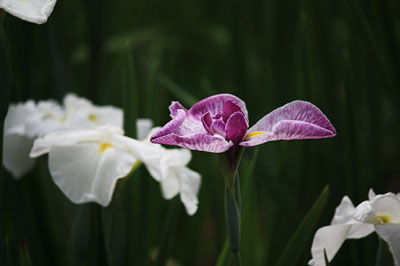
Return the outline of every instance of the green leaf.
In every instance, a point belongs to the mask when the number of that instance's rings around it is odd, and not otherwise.
[[[229,238],[226,238],[224,243],[223,248],[219,256],[216,266],[226,266],[228,263],[230,247],[229,242]]]
[[[327,185],[323,190],[320,195],[306,215],[288,243],[281,255],[276,265],[279,266],[286,266],[297,265],[314,232],[314,229],[319,218],[321,214],[327,200],[329,193],[329,188]]]
[[[158,77],[157,81],[162,85],[176,98],[181,101],[182,101],[183,104],[187,106],[191,106],[197,102],[197,98],[190,94],[189,92],[178,85],[168,77],[164,74],[160,74]]]
[[[139,116],[138,112],[139,108],[139,103],[135,72],[131,45],[128,44],[125,50],[121,54],[121,84],[122,92],[121,94],[124,113],[124,124],[125,134],[130,137],[135,137],[136,133],[136,125],[135,121]]]
[[[326,253],[326,249],[324,249],[324,254],[325,266],[330,266],[330,264]]]
[[[240,249],[240,210],[236,200],[234,192],[229,187],[225,186],[225,215],[228,234],[230,242],[230,246],[232,251],[236,251]]]

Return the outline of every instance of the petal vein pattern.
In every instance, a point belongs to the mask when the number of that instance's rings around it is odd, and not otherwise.
[[[269,141],[284,140],[307,139],[315,139],[332,137],[336,135],[336,131],[326,116],[315,106],[308,102],[298,100],[289,103],[273,111],[262,118],[253,126],[248,130],[248,134],[244,141],[239,145],[246,146],[252,146],[261,144]]]

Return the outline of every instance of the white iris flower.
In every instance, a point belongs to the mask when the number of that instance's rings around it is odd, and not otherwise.
[[[45,23],[52,12],[56,3],[56,0],[0,0],[0,7],[9,13],[23,20],[37,24],[41,24]]]
[[[146,145],[153,147],[155,152],[160,156],[158,161],[156,160],[144,160],[144,164],[153,178],[160,183],[163,196],[166,199],[171,199],[179,194],[181,200],[185,207],[188,214],[192,215],[197,211],[198,205],[198,201],[197,197],[201,182],[201,175],[185,166],[191,161],[191,154],[190,150],[184,149],[167,149],[158,144],[150,143],[150,137],[161,128],[154,128],[149,131],[151,124],[150,120],[140,119],[137,122],[137,126],[138,136],[144,136],[147,130],[147,136],[143,141]]]
[[[123,128],[123,110],[110,106],[96,106],[86,99],[78,97],[72,94],[68,94],[64,99],[64,105],[60,106],[57,102],[52,100],[46,101],[40,101],[37,105],[31,100],[24,103],[14,104],[10,105],[5,121],[4,127],[3,150],[3,164],[8,171],[10,171],[15,178],[19,178],[31,170],[34,164],[34,160],[29,157],[29,153],[32,147],[33,140],[38,137],[42,137],[48,133],[57,130],[64,130],[82,128],[93,128],[102,125],[108,124]]]
[[[369,200],[361,203],[355,208],[349,197],[345,196],[340,204],[336,209],[331,225],[320,228],[315,234],[311,250],[313,259],[309,261],[309,265],[320,266],[325,266],[324,251],[325,250],[329,261],[331,261],[340,248],[343,243],[346,239],[358,239],[366,236],[375,231],[383,240],[387,242],[393,256],[394,260],[396,266],[400,266],[400,194],[396,195],[392,193],[387,193],[383,195],[376,195],[371,188],[369,195]]]
[[[9,106],[4,125],[3,148],[3,164],[6,169],[11,172],[15,178],[19,178],[31,170],[34,165],[35,160],[28,156],[33,143],[34,138],[36,135],[36,125],[42,121],[36,105],[33,101],[28,101],[25,103],[21,103]]]
[[[57,131],[48,134],[44,137],[35,140],[30,156],[37,157],[46,153],[49,153],[49,169],[54,182],[71,201],[75,203],[96,202],[105,207],[110,203],[115,186],[118,179],[127,176],[139,161],[143,163],[155,179],[161,183],[164,198],[169,199],[180,193],[180,197],[189,215],[196,213],[198,203],[197,195],[200,184],[200,175],[186,167],[191,158],[190,151],[182,149],[167,150],[159,145],[150,143],[149,139],[151,134],[144,140],[140,141],[124,136],[122,129],[112,126],[100,126],[92,129],[80,129]]]

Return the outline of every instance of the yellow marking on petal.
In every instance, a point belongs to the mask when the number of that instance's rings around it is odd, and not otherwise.
[[[389,216],[383,215],[379,215],[381,216],[377,216],[378,224],[382,224],[391,223],[391,218]]]
[[[264,134],[266,134],[266,132],[258,131],[254,131],[256,132],[253,132],[247,135],[245,139],[246,140],[248,140],[254,137]]]
[[[93,122],[94,123],[98,123],[98,119],[96,115],[92,114],[89,115],[89,120]]]
[[[54,119],[54,116],[52,114],[48,113],[49,114],[45,114],[43,117],[43,120],[50,119]]]
[[[102,143],[100,147],[100,153],[104,152],[106,149],[107,151],[107,149],[112,147],[112,145],[107,143]]]

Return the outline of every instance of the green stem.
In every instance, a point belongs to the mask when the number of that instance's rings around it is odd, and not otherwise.
[[[226,238],[224,243],[223,248],[219,256],[218,260],[216,264],[216,266],[222,266],[226,265],[227,261],[227,259],[229,252],[230,248],[229,244],[229,240],[230,239]]]
[[[235,179],[235,186],[233,187],[225,186],[225,195],[224,199],[225,215],[226,222],[228,235],[230,244],[230,248],[232,253],[233,265],[237,266],[241,266],[240,251],[240,186],[238,180],[238,175],[236,175]]]

